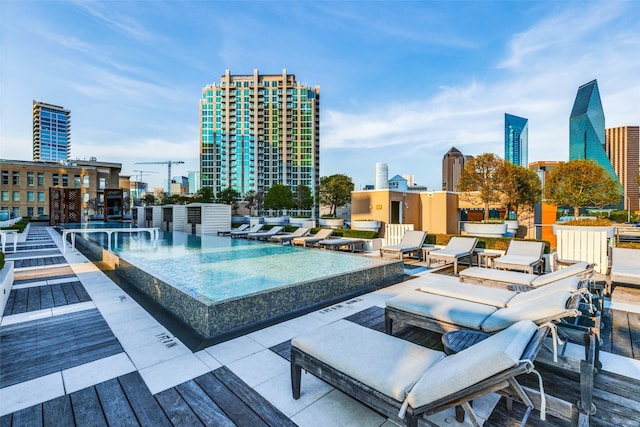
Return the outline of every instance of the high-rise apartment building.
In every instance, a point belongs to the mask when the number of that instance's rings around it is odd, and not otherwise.
[[[458,191],[457,188],[461,173],[465,163],[471,156],[464,156],[459,150],[453,147],[443,156],[442,167],[442,191]]]
[[[609,172],[613,179],[619,180],[609,160],[605,151],[605,119],[598,88],[597,81],[594,80],[579,87],[570,117],[570,143],[569,160],[584,159],[593,160]]]
[[[218,83],[214,83],[204,88],[200,102],[201,132],[200,172],[202,186],[211,187],[215,194],[231,186],[243,196],[249,191],[266,192],[274,184],[288,185],[294,194],[297,186],[303,184],[309,187],[317,197],[319,182],[320,151],[319,146],[320,86],[312,88],[296,81],[295,76],[283,70],[282,74],[260,74],[256,69],[252,75],[233,75],[227,70]]]
[[[515,165],[526,167],[528,167],[528,119],[509,114],[505,114],[505,134],[504,159]]]
[[[33,100],[33,161],[66,161],[70,158],[71,130],[70,111],[60,106],[45,103]]]
[[[639,188],[637,180],[639,171],[640,153],[640,127],[636,126],[623,126],[625,127],[609,128],[605,130],[606,141],[605,146],[605,150],[610,162],[622,185],[624,192],[624,209],[629,209],[633,211],[640,209],[639,202]]]

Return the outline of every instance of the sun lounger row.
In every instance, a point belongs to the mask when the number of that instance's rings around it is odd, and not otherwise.
[[[477,267],[471,267],[464,270],[459,273],[459,282],[480,284],[486,286],[501,288],[513,287],[513,285],[527,286],[534,288],[543,286],[566,277],[575,276],[582,278],[592,277],[594,265],[586,262],[578,262],[565,268],[560,269],[553,272],[541,275],[504,270],[499,270]]]
[[[546,327],[538,328],[530,321],[516,322],[504,330],[456,354],[447,356],[441,352],[433,350],[366,328],[345,320],[340,320],[308,334],[294,338],[291,343],[291,381],[294,400],[300,398],[302,368],[347,394],[388,416],[404,419],[407,426],[418,426],[419,418],[461,404],[472,424],[476,426],[482,425],[469,402],[481,396],[494,392],[502,393],[523,403],[528,408],[523,419],[524,424],[534,404],[516,380],[516,376],[533,370],[533,361],[541,348],[543,340],[550,330]]]

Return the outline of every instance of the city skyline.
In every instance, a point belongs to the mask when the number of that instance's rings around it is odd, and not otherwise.
[[[320,135],[322,176],[343,172],[353,178],[357,189],[374,182],[373,169],[376,162],[387,162],[390,175],[414,174],[417,183],[438,190],[441,186],[441,158],[453,145],[469,156],[487,152],[503,154],[504,113],[512,111],[529,119],[529,161],[569,159],[569,116],[578,86],[597,78],[608,128],[639,125],[634,103],[640,98],[640,30],[636,26],[640,13],[632,2],[290,2],[229,2],[220,15],[220,2],[156,2],[150,3],[44,2],[0,2],[2,62],[0,66],[0,135],[2,159],[27,160],[32,156],[32,99],[66,107],[75,116],[70,159],[96,157],[101,161],[123,163],[122,173],[134,175],[135,161],[182,160],[186,163],[173,171],[178,176],[198,169],[199,145],[198,103],[203,88],[228,70],[246,75],[256,68],[265,73],[279,73],[284,67],[305,84],[320,85],[323,95]],[[148,177],[151,187],[161,187],[164,168],[158,165],[157,174]]]

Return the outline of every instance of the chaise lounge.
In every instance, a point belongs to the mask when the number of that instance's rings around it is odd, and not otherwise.
[[[245,237],[249,234],[251,233],[255,233],[262,229],[264,226],[264,224],[254,224],[250,229],[246,230],[247,229],[236,231],[231,231],[229,235],[233,238]]]
[[[418,253],[418,257],[421,258],[421,250],[427,235],[426,231],[421,231],[407,230],[404,235],[400,243],[396,245],[384,246],[380,248],[380,256],[383,257],[385,253],[389,253],[399,257],[399,259],[403,259],[405,254]]]
[[[236,231],[242,231],[246,230],[249,226],[248,224],[241,224],[241,225],[233,229],[229,230],[222,230],[217,232],[217,235],[220,236],[229,236],[232,232]]]
[[[445,265],[453,263],[454,267],[454,274],[458,275],[458,263],[460,259],[467,257],[469,258],[469,265],[472,265],[474,251],[479,239],[472,237],[455,237],[452,237],[444,248],[429,251],[426,257],[427,267],[430,267],[432,261],[442,261]]]
[[[283,244],[290,243],[294,238],[306,236],[311,229],[304,227],[299,227],[293,232],[289,234],[281,234],[272,236],[270,240],[273,242]]]
[[[305,247],[314,245],[318,242],[328,238],[332,235],[333,231],[332,229],[320,229],[315,235],[309,236],[299,237],[295,238],[291,241],[292,245],[299,245]]]
[[[544,242],[534,241],[526,241],[512,240],[509,244],[505,255],[495,258],[492,262],[493,268],[498,269],[523,271],[532,274],[535,268],[541,268],[543,264],[543,254],[545,245]]]
[[[613,290],[613,285],[617,283],[640,286],[640,250],[614,247],[611,250],[611,265],[609,274],[607,276],[607,293],[610,294]]]
[[[258,240],[268,240],[285,228],[282,226],[275,226],[273,227],[267,231],[263,232],[250,233],[245,236],[249,239]]]
[[[345,320],[341,320],[291,340],[291,379],[293,399],[299,399],[301,395],[301,373],[303,369],[370,407],[388,416],[404,419],[407,426],[417,427],[423,417],[460,404],[474,426],[482,425],[469,402],[494,391],[522,402],[528,408],[522,422],[523,426],[534,406],[530,396],[537,393],[529,389],[526,393],[517,381],[516,376],[533,371],[533,361],[541,348],[543,340],[549,331],[548,327],[537,328],[532,321],[522,321],[456,354],[448,356],[441,352],[429,349],[407,341],[378,332]]]
[[[335,239],[325,239],[317,242],[318,247],[326,249],[335,250],[347,250],[351,252],[355,252],[357,248],[363,251],[365,242],[361,239],[353,238],[339,238]]]

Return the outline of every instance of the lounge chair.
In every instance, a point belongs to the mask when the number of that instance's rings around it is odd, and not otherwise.
[[[414,290],[402,293],[386,301],[385,314],[385,331],[391,335],[394,322],[402,322],[440,333],[463,329],[477,330],[489,333],[501,330],[520,320],[530,320],[540,324],[580,315],[580,304],[584,291],[567,290],[566,283],[559,284],[555,283],[529,292],[506,295],[510,291],[477,287],[477,291],[472,295],[461,298]],[[564,279],[578,288],[580,281],[577,277]]]
[[[504,289],[515,285],[534,288],[546,285],[561,279],[572,276],[576,276],[582,278],[592,277],[594,265],[586,262],[578,262],[574,264],[547,274],[539,275],[531,273],[524,273],[512,271],[490,269],[478,267],[472,267],[464,270],[459,273],[459,282],[480,284],[480,285],[500,288]]]
[[[494,269],[499,269],[523,271],[527,273],[533,273],[535,268],[542,268],[543,262],[544,242],[534,241],[524,241],[512,240],[509,245],[506,252],[503,256],[493,259],[492,264]]]
[[[317,243],[318,247],[326,249],[334,250],[338,250],[343,249],[353,252],[358,248],[363,251],[364,245],[364,240],[360,239],[352,238],[339,238],[337,239],[328,239],[322,240]]]
[[[291,233],[287,234],[281,234],[273,236],[269,239],[273,242],[282,244],[289,243],[295,238],[300,237],[306,236],[311,229],[304,227],[299,227]]]
[[[268,230],[268,231],[252,233],[247,234],[246,236],[248,239],[261,240],[268,240],[284,229],[284,227],[282,226],[275,226]]]
[[[241,225],[235,228],[230,230],[226,230],[218,231],[217,234],[219,236],[227,236],[231,234],[232,232],[236,231],[242,231],[246,230],[249,226],[248,224],[241,224]]]
[[[332,235],[333,231],[332,229],[320,229],[315,235],[299,237],[295,238],[291,241],[292,245],[299,245],[305,247],[314,245],[318,242],[326,239]]]
[[[469,258],[469,265],[472,265],[474,251],[479,239],[473,237],[452,237],[444,248],[429,251],[426,257],[427,266],[430,267],[431,261],[442,261],[446,264],[454,263],[454,274],[458,275],[458,263],[460,259],[467,257]]]
[[[254,224],[250,229],[246,230],[232,231],[230,232],[230,236],[233,238],[246,237],[248,234],[257,232],[264,227],[264,224]]]
[[[525,392],[517,381],[515,376],[533,371],[533,361],[541,348],[543,340],[550,330],[546,327],[537,328],[533,322],[522,321],[456,354],[448,355],[344,320],[340,320],[304,335],[291,340],[291,378],[293,399],[299,399],[301,392],[301,373],[302,369],[312,374],[377,411],[388,416],[404,419],[407,426],[417,426],[422,417],[453,407],[461,405],[474,426],[482,425],[468,402],[494,391],[522,402],[528,409],[524,415],[523,426],[534,405],[529,396],[533,391]]]
[[[397,256],[401,259],[403,259],[405,254],[418,253],[418,257],[421,257],[422,246],[426,238],[427,234],[425,231],[421,231],[407,230],[404,235],[400,243],[396,245],[384,246],[380,248],[380,255],[382,258],[386,252]]]
[[[607,286],[607,293],[610,294],[613,290],[613,285],[616,283],[622,283],[640,286],[640,250],[614,247],[615,248],[611,248],[611,264],[609,273],[606,280]]]

